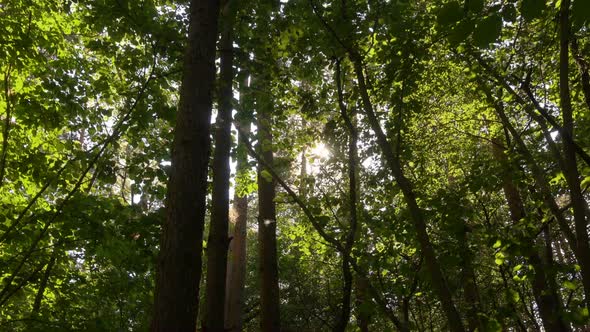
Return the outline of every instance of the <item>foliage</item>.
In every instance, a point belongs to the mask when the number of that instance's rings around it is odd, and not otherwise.
[[[555,201],[568,229],[579,237],[563,148],[568,141],[563,131],[560,61],[559,14],[564,0],[508,0],[326,1],[239,2],[233,52],[236,59],[236,117],[252,121],[262,100],[274,101],[273,125],[276,172],[299,196],[318,223],[314,224],[284,188],[278,189],[278,234],[282,325],[294,331],[332,330],[341,307],[343,252],[333,243],[345,243],[350,228],[348,131],[339,107],[342,100],[358,133],[358,229],[351,252],[355,278],[349,331],[358,331],[365,319],[373,330],[398,330],[394,316],[413,330],[449,330],[448,323],[425,259],[404,193],[394,179],[364,108],[354,55],[360,58],[369,96],[387,138],[401,164],[427,222],[427,230],[448,287],[465,326],[479,318],[479,330],[540,330],[544,325],[534,282],[541,272],[549,278],[544,291],[556,293],[561,317],[571,330],[588,326],[590,318],[583,280],[581,259],[549,201]],[[29,0],[0,3],[0,142],[0,329],[17,331],[118,330],[148,330],[160,226],[163,220],[171,144],[187,21],[187,3],[164,0],[122,1],[67,1]],[[568,76],[573,112],[573,139],[581,151],[574,162],[586,210],[589,202],[590,166],[582,155],[590,153],[590,86],[587,81],[590,46],[590,2],[572,0]],[[244,329],[256,332],[259,285],[256,267],[256,203],[251,201],[249,209],[248,265]],[[253,170],[234,175],[234,191],[255,198],[256,184]],[[515,221],[506,184],[512,183],[526,213]],[[335,66],[342,66],[343,96],[337,94]],[[312,149],[322,142],[329,154],[315,155]],[[466,280],[474,282],[478,296],[472,298]],[[235,147],[233,157],[248,153],[243,147]],[[250,74],[250,87],[239,84]]]

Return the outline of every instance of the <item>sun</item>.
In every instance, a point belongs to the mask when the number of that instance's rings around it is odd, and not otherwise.
[[[317,158],[324,159],[326,159],[330,157],[330,150],[326,147],[324,143],[320,142],[321,143],[315,144],[317,145],[310,150],[311,154]]]

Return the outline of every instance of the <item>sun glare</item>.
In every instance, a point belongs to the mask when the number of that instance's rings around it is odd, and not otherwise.
[[[325,146],[325,144],[320,142],[311,150],[311,154],[316,157],[321,159],[325,159],[329,157],[330,157],[330,153],[329,149]]]

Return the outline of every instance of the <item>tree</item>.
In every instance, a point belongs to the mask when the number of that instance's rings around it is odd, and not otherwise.
[[[277,221],[275,202],[275,180],[269,175],[267,167],[273,167],[273,152],[272,102],[271,96],[265,91],[269,91],[266,78],[256,78],[256,82],[260,85],[254,85],[261,91],[257,95],[258,150],[261,157],[267,165],[259,164],[257,172],[258,186],[258,214],[259,257],[261,316],[261,331],[280,331],[279,294],[278,266],[277,253],[277,239],[276,235]]]
[[[221,38],[219,44],[222,53],[220,64],[218,115],[217,115],[215,135],[215,146],[212,164],[213,172],[213,181],[211,211],[211,223],[209,232],[207,252],[206,304],[207,310],[203,324],[203,328],[208,331],[224,331],[225,320],[224,315],[225,310],[226,288],[227,257],[229,241],[228,237],[229,217],[230,155],[232,135],[231,136],[233,88],[232,90],[234,73],[233,68],[233,22],[235,14],[235,2],[227,0],[223,5],[221,20]]]
[[[244,290],[246,278],[248,218],[248,191],[250,172],[247,151],[244,145],[250,133],[250,127],[249,112],[245,109],[248,104],[245,100],[249,97],[247,92],[249,77],[247,73],[243,73],[243,80],[240,85],[240,110],[237,114],[239,131],[238,134],[238,142],[236,154],[236,187],[234,192],[233,211],[233,230],[230,237],[230,256],[227,271],[226,301],[225,318],[225,328],[231,331],[241,331],[243,323],[242,313],[244,312]]]
[[[209,138],[213,84],[215,76],[215,47],[219,6],[217,1],[204,1],[196,0],[191,2],[189,19],[188,44],[185,54],[182,80],[172,156],[172,168],[167,192],[166,211],[167,217],[163,226],[160,252],[158,260],[152,331],[194,331],[198,315],[199,287],[201,273],[203,225],[204,224],[210,142]]]

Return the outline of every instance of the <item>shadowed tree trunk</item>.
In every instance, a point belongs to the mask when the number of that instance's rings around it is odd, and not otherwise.
[[[151,324],[151,331],[195,331],[197,322],[199,298],[199,286],[202,268],[202,242],[206,200],[208,164],[210,149],[210,125],[213,85],[215,77],[215,48],[219,5],[217,0],[192,0],[190,4],[188,42],[185,53],[179,105],[175,128],[170,179],[168,183],[166,206],[166,218],[162,231],[156,277],[156,287],[154,297],[154,312]]]
[[[473,268],[473,253],[469,246],[468,237],[469,232],[468,225],[464,224],[459,232],[458,237],[460,247],[461,269],[460,277],[462,286],[464,291],[464,296],[468,307],[466,313],[469,330],[474,331],[478,328],[480,332],[485,330],[485,323],[480,315],[481,310],[481,305],[475,272]]]
[[[562,309],[559,294],[555,293],[555,288],[551,287],[551,275],[546,272],[549,268],[542,260],[534,239],[530,239],[525,246],[527,251],[528,260],[534,269],[532,284],[533,293],[539,308],[539,313],[544,326],[547,331],[570,331],[569,326],[563,321],[561,313]],[[510,212],[511,219],[516,226],[526,215],[523,203],[518,189],[512,180],[509,162],[502,147],[503,145],[500,139],[493,140],[493,154],[495,158],[500,164],[502,168],[501,176],[502,180],[502,186]]]
[[[348,113],[344,100],[341,77],[340,61],[336,65],[336,74],[335,78],[337,86],[338,100],[341,115],[346,125],[349,134],[348,151],[348,182],[349,184],[348,197],[350,213],[349,221],[350,225],[346,236],[342,254],[342,262],[343,282],[341,310],[340,315],[333,329],[334,332],[345,331],[350,319],[351,309],[351,297],[353,278],[350,262],[351,258],[351,253],[356,236],[358,223],[357,210],[357,195],[359,188],[357,184],[357,173],[358,155],[357,144],[358,136],[357,131]]]
[[[38,316],[39,314],[45,291],[49,283],[49,278],[50,280],[52,270],[55,265],[57,258],[59,247],[59,243],[54,246],[50,259],[45,268],[44,274],[37,292],[35,298],[34,303],[32,309],[31,316],[34,318]]]
[[[520,134],[510,122],[506,114],[502,103],[494,99],[492,92],[484,83],[480,81],[480,87],[486,95],[487,100],[494,108],[504,128],[509,132],[517,146],[519,152],[522,156],[530,169],[535,181],[535,186],[542,198],[545,205],[550,211],[556,219],[561,231],[567,240],[569,246],[575,254],[577,259],[580,260],[577,250],[577,240],[568,223],[553,196],[551,190],[549,183],[545,177],[544,171],[536,162],[533,156],[527,147]]]
[[[569,188],[574,217],[578,259],[582,272],[582,278],[587,308],[590,308],[590,249],[589,238],[586,219],[587,205],[581,190],[576,158],[576,151],[573,143],[574,135],[574,125],[569,83],[569,55],[570,33],[570,0],[561,0],[559,25],[560,29],[560,56],[559,79],[559,88],[560,104],[563,121],[563,130],[566,136],[571,137],[572,140],[564,140],[563,144],[564,160],[564,167],[563,171]]]
[[[229,242],[228,234],[229,218],[230,155],[232,140],[231,134],[232,114],[232,104],[233,94],[232,85],[234,73],[233,68],[233,7],[236,0],[225,0],[223,5],[221,19],[221,31],[220,48],[221,52],[218,103],[218,113],[216,121],[215,138],[215,146],[212,165],[213,173],[211,212],[211,223],[208,240],[207,252],[206,304],[206,311],[203,324],[204,330],[208,332],[224,332],[225,299],[227,264],[227,253]]]
[[[232,238],[230,244],[230,260],[228,266],[226,303],[225,326],[227,331],[234,332],[238,332],[242,330],[242,314],[245,300],[243,296],[244,290],[246,273],[247,227],[248,196],[239,194],[239,184],[236,182],[236,190],[234,195],[233,210],[234,225]],[[241,129],[238,133],[238,143],[236,173],[238,177],[249,170],[247,155],[247,151],[244,144],[250,131],[250,119],[244,119],[244,113],[238,113],[238,125]],[[241,91],[245,91],[248,85],[248,75],[246,75],[242,84]],[[243,107],[246,103],[242,102],[246,98],[245,93],[241,93],[240,100]]]
[[[363,278],[355,278],[355,286],[356,308],[357,324],[361,332],[370,332],[369,327],[371,319],[371,314],[365,309],[368,305],[367,301],[370,301],[367,297],[367,289],[366,280]]]
[[[578,41],[571,35],[571,45],[573,56],[579,68],[580,76],[580,82],[584,96],[584,99],[587,107],[590,111],[590,72],[589,74],[590,67],[587,61],[582,54],[579,49]]]
[[[280,331],[279,300],[277,249],[276,227],[275,182],[266,166],[258,163],[258,206],[259,210],[258,225],[259,253],[259,269],[261,281],[261,332],[273,332]],[[269,83],[263,78],[259,81],[261,89],[256,99],[258,115],[257,121],[258,133],[258,151],[265,164],[272,168],[273,164],[272,105]]]

